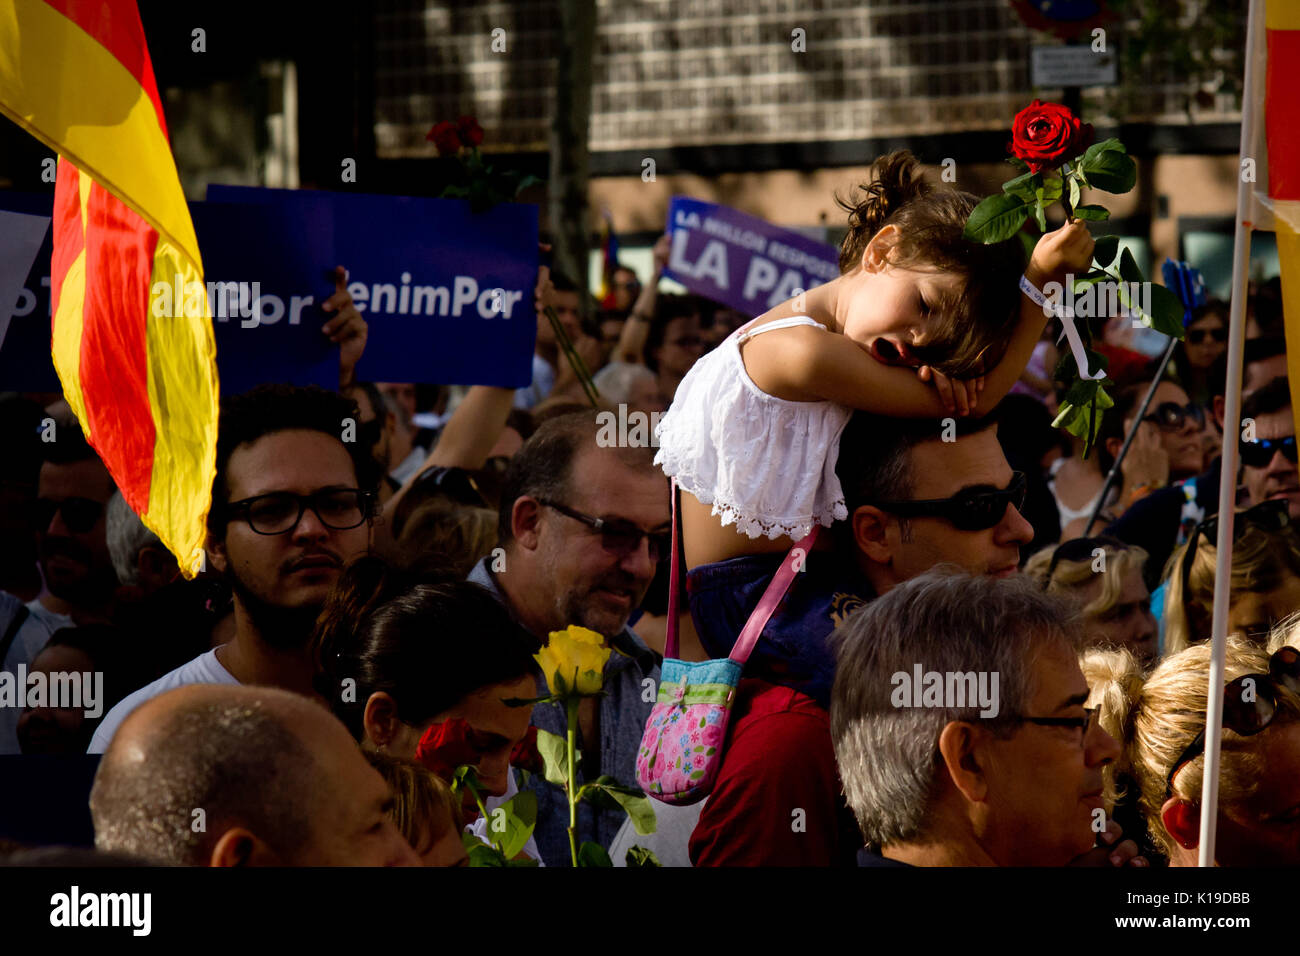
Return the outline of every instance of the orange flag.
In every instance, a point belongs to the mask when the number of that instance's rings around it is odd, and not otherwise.
[[[215,468],[218,396],[214,341],[197,242],[169,144],[165,120],[135,0],[0,0],[0,111],[58,152],[51,276],[53,358],[66,399],[130,506],[176,556],[182,572],[189,578],[201,568],[205,521]]]

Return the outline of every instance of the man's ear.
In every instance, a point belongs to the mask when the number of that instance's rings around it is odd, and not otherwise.
[[[1171,797],[1161,807],[1161,819],[1166,829],[1178,844],[1185,849],[1195,849],[1199,846],[1200,809],[1198,805],[1176,797]]]
[[[875,506],[866,505],[856,509],[850,518],[855,542],[858,549],[874,564],[889,565],[892,561],[894,554],[894,546],[888,534],[889,526],[893,518]]]
[[[878,271],[884,266],[888,264],[890,254],[898,241],[900,231],[896,225],[890,224],[877,231],[864,250],[862,264],[864,271],[873,273]]]
[[[377,749],[382,749],[396,737],[400,724],[395,699],[385,692],[375,692],[367,699],[363,713],[363,726],[366,736]]]
[[[228,570],[228,558],[224,544],[224,540],[219,540],[209,531],[205,543],[205,550],[214,569],[223,574]]]
[[[1119,452],[1123,444],[1123,438],[1115,437],[1106,440],[1105,445],[1107,452],[1113,460],[1118,458]],[[1125,434],[1128,433],[1126,428]]]
[[[516,499],[511,511],[511,525],[514,538],[526,550],[535,550],[538,546],[540,534],[539,527],[541,519],[541,505],[536,499],[525,495]]]
[[[213,846],[208,862],[209,867],[222,867],[281,866],[283,862],[275,852],[263,841],[247,829],[240,827],[234,827],[221,835]]]
[[[971,803],[985,802],[988,795],[988,784],[982,761],[981,747],[985,735],[969,723],[953,721],[944,726],[939,738],[939,752],[952,785]]]

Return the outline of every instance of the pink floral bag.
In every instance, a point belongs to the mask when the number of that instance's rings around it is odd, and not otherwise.
[[[672,488],[673,513],[667,636],[657,700],[648,719],[636,762],[638,784],[647,794],[663,802],[678,805],[693,804],[709,796],[722,761],[722,749],[741,672],[770,617],[784,596],[818,534],[817,526],[791,549],[755,608],[727,658],[700,662],[686,662],[675,658],[678,648],[678,591],[680,559],[677,546],[677,489],[675,481]]]

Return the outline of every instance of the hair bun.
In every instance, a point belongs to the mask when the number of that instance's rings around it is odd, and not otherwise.
[[[921,162],[908,150],[899,150],[879,157],[872,164],[870,181],[859,186],[855,194],[847,199],[837,196],[836,202],[849,213],[848,222],[850,234],[862,237],[862,247],[907,203],[929,193],[932,187],[923,179]]]

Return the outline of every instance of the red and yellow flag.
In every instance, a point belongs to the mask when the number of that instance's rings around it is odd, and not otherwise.
[[[1293,414],[1300,411],[1300,0],[1267,0],[1265,14],[1267,61],[1264,105],[1268,163],[1267,193],[1277,239],[1288,355],[1288,368],[1293,400]]]
[[[165,120],[135,0],[0,0],[0,111],[58,152],[51,276],[53,358],[67,401],[131,507],[175,555],[185,576],[192,576],[200,565],[215,462],[218,401],[215,345],[196,238],[169,144]]]

